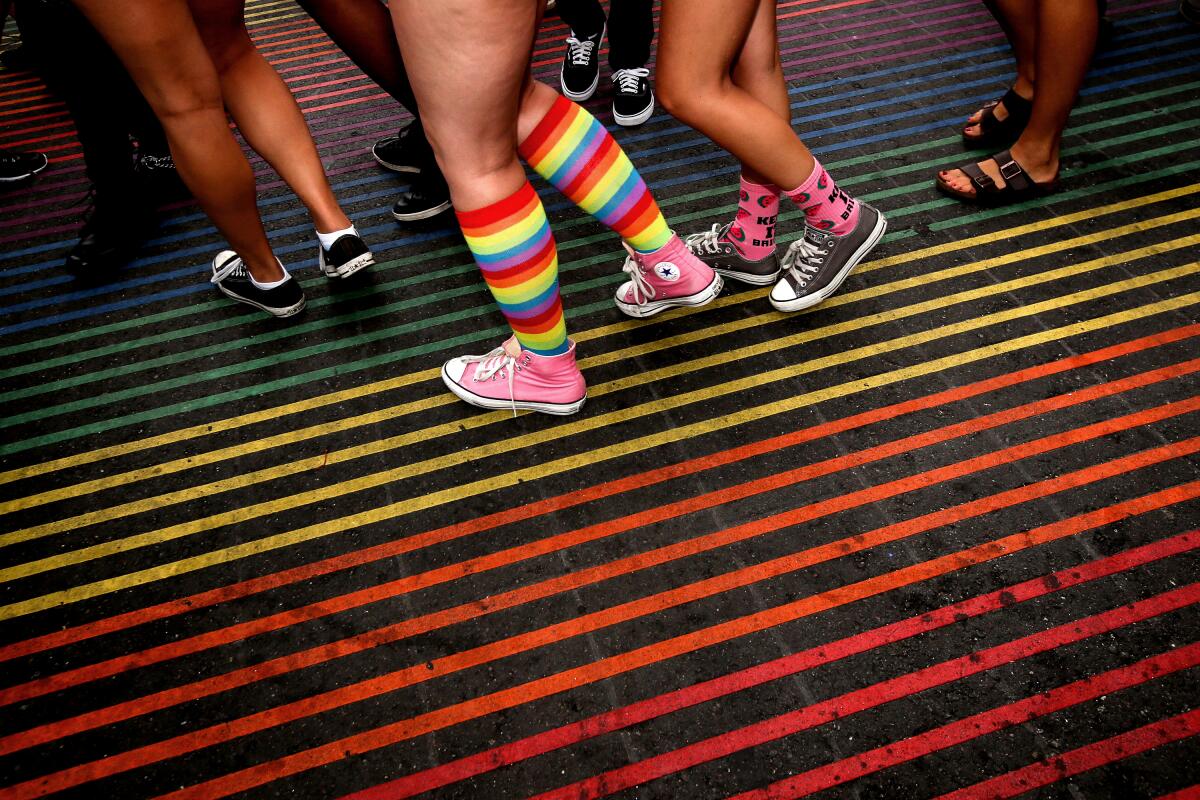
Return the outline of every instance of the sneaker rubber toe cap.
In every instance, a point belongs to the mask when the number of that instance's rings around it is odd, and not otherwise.
[[[467,367],[467,363],[465,359],[459,358],[454,358],[445,363],[443,369],[447,377],[456,383],[462,385],[462,379]]]

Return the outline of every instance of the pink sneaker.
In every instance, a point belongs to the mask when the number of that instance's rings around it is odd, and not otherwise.
[[[586,385],[575,359],[575,343],[570,341],[568,352],[558,355],[545,357],[522,349],[514,336],[484,356],[464,356],[452,359],[443,365],[442,378],[448,388],[465,402],[485,409],[499,409],[528,410],[557,415],[566,415],[578,412],[586,400]]]
[[[632,277],[617,290],[615,301],[618,308],[627,315],[640,318],[649,317],[674,307],[706,305],[716,298],[723,286],[722,278],[690,251],[677,235],[672,234],[671,239],[657,251],[642,255],[625,245],[629,255],[622,269]]]

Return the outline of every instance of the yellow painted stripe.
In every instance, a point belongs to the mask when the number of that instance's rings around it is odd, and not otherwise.
[[[508,415],[495,413],[475,416],[468,421],[366,443],[310,458],[296,459],[229,480],[208,483],[156,497],[146,498],[0,535],[0,547],[178,503],[191,501],[252,483],[263,482],[368,456],[464,429],[505,421]],[[232,458],[363,425],[367,425],[455,402],[451,394],[440,395],[254,441],[49,491],[0,504],[0,514],[15,511]],[[1037,273],[996,286],[992,285],[861,318],[853,321],[812,329],[768,343],[670,367],[670,376],[755,356],[769,349],[788,347],[1007,290],[1018,289],[1099,268],[1194,243],[1196,237],[1184,237],[1174,246],[1154,245],[1081,264]],[[1198,208],[1033,248],[837,296],[824,305],[829,308],[908,289],[1161,226],[1200,217]],[[585,369],[782,320],[786,315],[772,312],[600,355],[580,362]],[[619,381],[622,389],[655,379],[656,370]],[[613,391],[618,382],[593,386],[589,393],[594,397]]]
[[[422,411],[455,402],[450,394],[441,394],[435,397],[411,402],[222,449],[56,489],[0,504],[0,513],[10,513],[43,504],[111,488],[305,440]],[[1199,208],[1018,252],[974,262],[934,273],[839,295],[824,304],[829,308],[964,275],[1185,220],[1200,216]],[[77,516],[22,531],[0,535],[0,547],[14,543],[176,503],[193,500],[230,489],[230,482],[216,482]],[[778,321],[786,315],[772,312],[600,355],[581,361],[584,369]],[[338,464],[400,446],[396,437],[321,455],[320,465]],[[316,468],[312,459],[299,459],[244,476],[239,480],[261,482]],[[789,346],[823,336],[846,332],[841,326],[826,326],[775,342],[775,346]],[[1021,281],[1022,286],[1054,279],[1062,272],[1041,272]],[[503,420],[505,416],[494,414],[471,417],[470,428]],[[591,388],[591,396],[600,396],[612,390],[606,383]],[[681,374],[684,370],[702,368],[709,365],[692,362],[674,368]],[[727,355],[723,363],[750,355],[739,350]],[[930,302],[953,303],[962,293]],[[868,324],[879,320],[879,315],[862,319]]]
[[[437,368],[400,376],[224,419],[22,467],[0,473],[0,485],[210,435],[346,402],[374,394],[395,390],[438,377]],[[860,265],[855,272],[862,273],[1021,236],[1200,192],[1200,182],[1189,185],[1088,210],[912,251]],[[391,417],[412,403],[371,414],[340,421],[304,428],[288,434],[296,441]],[[596,339],[656,322],[631,320],[573,334],[577,341]],[[224,450],[216,460],[278,446],[283,441],[273,437]],[[722,297],[705,308],[726,307],[745,302],[761,302],[758,294],[741,293]],[[1070,246],[1080,246],[1107,239],[1107,230],[1070,240]],[[588,359],[583,366],[593,366],[630,355],[629,350]],[[164,466],[139,471],[137,480],[178,470]],[[1145,230],[1157,225],[1159,220],[1148,220],[1114,230],[1128,231]],[[170,463],[181,469],[210,462],[202,456]],[[834,297],[820,307],[827,308],[852,296],[848,294]],[[760,315],[746,322],[762,325],[765,320]],[[1054,252],[1054,244],[1031,252]],[[441,402],[454,402],[453,397],[436,398]],[[109,485],[119,485],[132,481],[120,481]],[[6,514],[7,506],[0,506]]]
[[[533,466],[226,548],[2,606],[0,619],[7,619],[113,592],[372,524],[526,482],[718,431],[827,400],[928,374],[1008,352],[1131,321],[1200,302],[1200,291],[960,353],[868,378],[864,378],[633,439]],[[696,401],[699,393],[710,399],[860,360],[1170,280],[1200,272],[1200,261],[905,336],[714,386],[697,393],[666,398],[641,406],[578,420],[570,424],[495,442],[388,471],[390,480],[401,480],[472,460],[478,460],[590,430],[606,428],[641,416],[660,414]],[[194,523],[184,523],[155,532],[139,535],[0,570],[0,581],[12,580],[53,569],[188,536]],[[226,513],[221,524],[235,524],[260,515],[272,501]]]

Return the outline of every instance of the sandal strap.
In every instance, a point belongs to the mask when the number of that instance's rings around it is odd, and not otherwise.
[[[1006,150],[990,158],[997,164],[1006,185],[1005,188],[1017,192],[1024,192],[1034,187],[1036,183],[1012,157],[1010,151]]]
[[[987,134],[1014,127],[1023,128],[1028,121],[1032,108],[1032,103],[1020,95],[1011,87],[1002,98],[984,105],[979,125],[982,133]],[[1002,120],[995,116],[995,110],[1001,103],[1009,114]]]
[[[975,186],[978,192],[994,193],[1000,191],[994,180],[979,167],[976,163],[972,162],[964,165],[960,168],[963,173],[967,175]]]
[[[1016,118],[1027,117],[1032,110],[1032,101],[1025,98],[1017,93],[1014,88],[1010,88],[1001,100],[1010,116],[1015,116]]]

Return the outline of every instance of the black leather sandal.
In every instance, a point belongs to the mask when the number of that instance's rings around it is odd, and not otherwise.
[[[985,105],[978,124],[981,131],[978,135],[969,135],[964,128],[962,135],[965,143],[970,147],[989,148],[1009,147],[1016,142],[1029,122],[1032,110],[1032,101],[1026,99],[1010,88],[1003,98]],[[1009,114],[1002,120],[995,116],[995,109],[1002,103]]]
[[[976,162],[959,167],[970,179],[976,190],[972,193],[962,191],[952,186],[939,174],[935,181],[937,188],[947,195],[975,204],[994,207],[1008,205],[1053,194],[1059,187],[1058,175],[1048,183],[1039,183],[1033,180],[1012,157],[1010,152],[1006,150],[990,158],[997,164],[1005,183],[1001,188]]]

